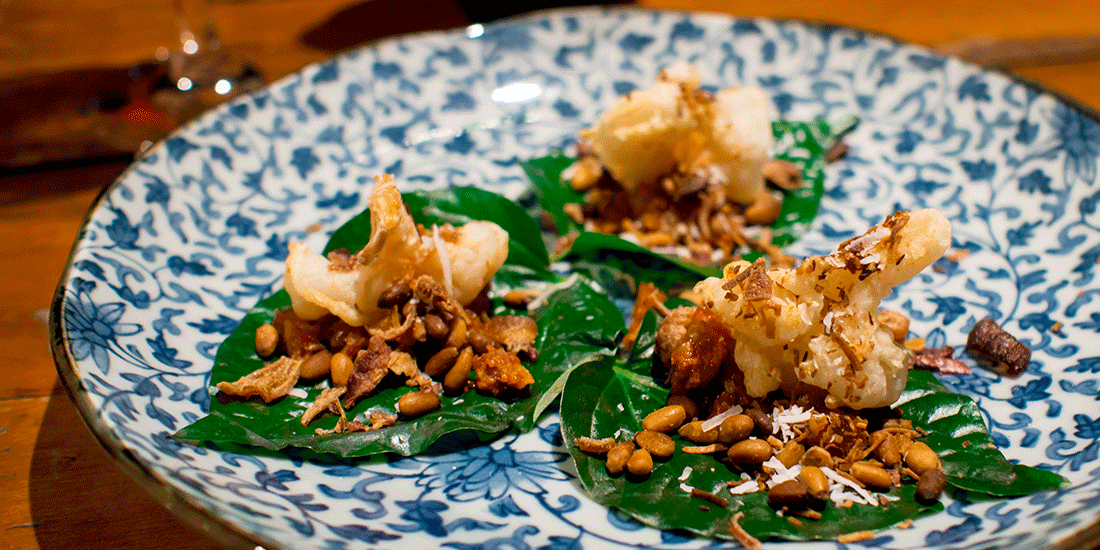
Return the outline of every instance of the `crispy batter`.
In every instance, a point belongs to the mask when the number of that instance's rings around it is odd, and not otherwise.
[[[479,390],[486,391],[493,394],[499,394],[511,389],[522,390],[534,382],[534,378],[522,364],[516,355],[500,349],[493,349],[474,358],[472,367],[476,374],[476,385]]]
[[[896,286],[939,258],[950,243],[950,223],[940,212],[929,209],[914,212],[897,212],[860,236],[844,242],[829,256],[807,258],[796,269],[770,268],[764,274],[773,282],[770,289],[763,286],[757,265],[738,260],[726,266],[723,279],[711,278],[696,285],[696,290],[704,295],[704,303],[732,328],[737,344],[734,355],[749,397],[761,398],[778,389],[805,396],[809,386],[826,391],[826,404],[831,407],[847,406],[858,409],[883,407],[892,404],[904,389],[910,353],[894,343],[894,334],[876,320],[879,302]]]
[[[414,358],[407,353],[398,351],[389,354],[387,365],[389,371],[399,375],[407,377],[406,385],[411,386],[417,386],[422,390],[429,391],[438,395],[441,391],[441,386],[425,374],[421,372]]]
[[[306,426],[319,414],[327,410],[339,415],[343,418],[345,414],[343,409],[340,405],[339,399],[346,391],[347,387],[331,387],[325,389],[318,395],[310,406],[303,414],[301,418],[301,425]]]
[[[296,384],[299,376],[302,360],[283,356],[277,360],[269,363],[234,382],[221,382],[216,385],[219,391],[229,395],[244,397],[260,396],[267,404],[286,395]]]
[[[404,321],[399,321],[400,315],[395,305],[389,318],[389,326],[386,328],[377,327],[368,329],[368,333],[372,336],[378,336],[387,341],[396,339],[412,328],[418,316],[406,313]]]
[[[344,426],[344,431],[348,432],[365,431],[372,431],[394,425],[398,418],[398,414],[382,411],[371,411],[369,416],[370,420],[370,425],[365,425],[359,421],[347,421]]]
[[[499,315],[485,320],[483,326],[492,338],[503,344],[507,351],[518,354],[522,353],[524,357],[532,361],[536,359],[538,354],[533,345],[538,335],[538,324],[528,316]]]

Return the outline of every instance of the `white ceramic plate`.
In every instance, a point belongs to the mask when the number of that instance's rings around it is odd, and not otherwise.
[[[395,39],[305,69],[259,93],[215,110],[152,149],[105,192],[91,211],[55,298],[52,327],[59,368],[84,417],[112,454],[159,498],[227,544],[290,548],[341,548],[350,544],[384,548],[701,548],[713,543],[645,528],[617,516],[581,496],[553,416],[532,433],[506,435],[489,445],[453,438],[454,453],[390,460],[303,462],[290,455],[237,455],[180,445],[167,435],[205,413],[213,352],[251,304],[278,287],[287,241],[304,239],[316,248],[344,221],[365,207],[368,182],[382,172],[394,173],[406,189],[477,184],[516,198],[527,187],[516,160],[537,157],[566,144],[620,94],[652,82],[660,68],[680,59],[696,63],[709,86],[761,85],[771,94],[785,119],[861,117],[849,157],[828,172],[827,194],[811,235],[795,245],[796,254],[823,253],[899,208],[939,207],[953,220],[956,247],[971,250],[960,262],[944,261],[893,295],[890,306],[910,313],[913,333],[928,336],[931,345],[962,345],[970,325],[991,315],[1035,350],[1028,373],[1011,381],[983,372],[947,379],[952,388],[976,397],[1007,457],[1057,471],[1074,483],[1070,490],[988,502],[951,502],[945,512],[850,546],[898,549],[1008,548],[1026,550],[1078,543],[1097,519],[1100,477],[1100,308],[1097,168],[1100,136],[1096,116],[1032,86],[883,37],[827,26],[663,12],[588,9],[545,13],[491,25]]]

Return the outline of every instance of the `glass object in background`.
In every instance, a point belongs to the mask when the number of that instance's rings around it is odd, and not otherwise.
[[[263,76],[237,52],[222,43],[212,13],[210,0],[172,0],[179,32],[179,44],[170,49],[163,47],[157,50],[157,59],[166,65],[166,85],[152,91],[152,105],[179,123],[183,122],[213,106],[243,93],[254,91],[264,84]]]

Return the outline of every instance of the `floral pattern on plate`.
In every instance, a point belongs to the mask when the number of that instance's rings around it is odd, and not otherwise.
[[[107,190],[90,213],[57,294],[52,322],[60,371],[97,436],[148,483],[165,487],[204,517],[270,548],[342,548],[364,543],[379,548],[702,548],[716,543],[644,528],[582,497],[552,415],[530,434],[506,434],[486,443],[467,433],[443,440],[428,455],[347,462],[302,454],[241,454],[180,445],[168,435],[203,414],[212,394],[207,381],[215,349],[252,304],[278,287],[288,242],[302,239],[318,250],[330,232],[363,208],[373,175],[393,172],[407,189],[476,184],[525,201],[526,182],[516,162],[564,147],[619,95],[649,84],[662,67],[680,59],[695,63],[708,86],[762,85],[786,119],[862,117],[846,159],[829,167],[826,196],[812,233],[794,246],[796,254],[824,253],[895,210],[931,206],[942,209],[954,223],[954,247],[970,253],[957,261],[944,259],[891,297],[887,306],[907,313],[931,346],[964,344],[967,331],[980,317],[991,316],[1035,350],[1030,371],[1014,380],[981,371],[944,379],[953,389],[976,398],[1007,458],[1060,472],[1075,484],[1068,490],[994,501],[950,500],[947,511],[846,547],[896,549],[1045,548],[1096,522],[1100,490],[1100,289],[1098,285],[1100,128],[1096,116],[1029,85],[889,39],[831,26],[628,9],[550,11],[484,26],[392,39],[307,68],[265,90],[210,112],[152,149]],[[804,547],[836,548],[838,543],[820,542]]]

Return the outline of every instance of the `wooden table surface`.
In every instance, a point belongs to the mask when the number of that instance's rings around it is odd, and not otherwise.
[[[0,503],[0,548],[143,548],[199,550],[215,544],[161,507],[118,469],[91,436],[59,382],[49,349],[44,317],[82,218],[99,191],[121,173],[127,161],[101,159],[39,165],[0,172],[0,387]],[[976,36],[1016,40],[1100,36],[1100,20],[1086,2],[1023,0],[962,3],[949,0],[898,2],[887,0],[835,0],[813,7],[800,0],[641,0],[642,6],[826,21],[881,32],[928,47]],[[224,42],[249,58],[272,80],[347,47],[394,33],[465,25],[471,21],[459,4],[411,0],[210,0],[210,13],[217,18]],[[32,2],[0,1],[0,80],[9,83],[97,67],[124,67],[150,57],[155,48],[173,40],[171,0],[39,0]],[[1039,59],[1040,64],[1016,68],[1017,72],[1093,107],[1100,110],[1100,61],[1086,53],[1071,59]],[[28,114],[16,122],[34,123]]]

